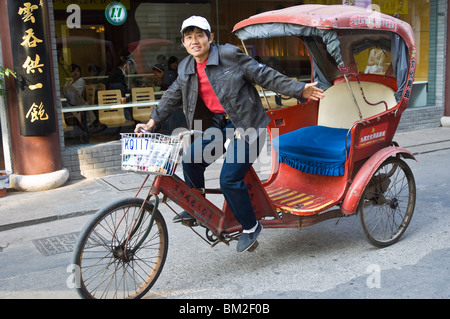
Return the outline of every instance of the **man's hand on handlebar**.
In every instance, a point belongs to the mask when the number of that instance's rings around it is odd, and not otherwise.
[[[140,123],[136,125],[134,132],[140,134],[138,133],[152,132],[152,131],[155,126],[156,122],[152,119],[151,119],[146,123]]]

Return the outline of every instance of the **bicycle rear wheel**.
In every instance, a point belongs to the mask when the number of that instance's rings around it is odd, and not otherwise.
[[[410,223],[415,206],[416,192],[415,180],[412,172],[408,165],[401,159],[391,157],[381,164],[367,185],[359,204],[357,211],[359,229],[369,243],[377,247],[386,247],[398,241]]]
[[[79,281],[78,293],[83,298],[107,299],[114,298],[141,298],[146,294],[156,281],[164,265],[168,247],[168,236],[166,224],[161,214],[158,210],[153,211],[154,206],[150,203],[138,198],[128,198],[116,202],[97,212],[81,232],[74,251],[74,262],[79,268]]]

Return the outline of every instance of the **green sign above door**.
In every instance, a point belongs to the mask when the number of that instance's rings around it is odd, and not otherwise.
[[[108,22],[113,25],[117,26],[121,25],[125,23],[127,19],[127,10],[123,3],[117,2],[112,2],[110,3],[109,3],[105,10],[105,16]]]

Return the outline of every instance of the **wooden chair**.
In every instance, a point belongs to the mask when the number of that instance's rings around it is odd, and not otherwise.
[[[96,96],[97,86],[94,84],[87,84],[89,85],[85,85],[84,92],[84,97],[86,101],[89,105],[95,105],[96,103]],[[98,112],[96,111],[86,111],[85,114],[87,118],[87,122],[90,123],[97,119],[98,117]]]
[[[155,96],[153,87],[147,87],[143,88],[132,88],[132,101],[135,102],[147,101],[151,100],[155,100]],[[134,120],[141,122],[147,123],[150,118],[152,112],[153,106],[141,106],[133,108],[133,116]]]
[[[107,90],[106,89],[106,85],[102,83],[97,83],[96,88],[97,86],[97,91]]]
[[[85,85],[85,99],[88,103],[89,105],[93,105],[95,104],[95,100],[96,86],[95,84]]]
[[[109,127],[132,126],[135,125],[134,121],[128,120],[125,117],[124,108],[119,108],[115,109],[109,109],[99,110],[99,122],[108,126]],[[122,96],[120,90],[103,90],[98,92],[98,97],[99,105],[112,104],[120,104]]]
[[[69,126],[67,124],[65,120],[65,116],[63,112],[62,114],[62,123],[64,132],[68,131],[69,130]],[[74,127],[70,126],[70,130],[73,130],[73,128]]]
[[[62,120],[64,135],[65,138],[75,139],[79,142],[86,144],[89,143],[89,138],[87,130],[83,125],[85,120],[83,112],[73,112],[68,113],[62,113]],[[70,125],[65,121],[69,120]]]

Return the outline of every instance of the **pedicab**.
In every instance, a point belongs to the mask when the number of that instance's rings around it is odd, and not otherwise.
[[[312,72],[311,79],[325,90],[325,97],[319,101],[306,100],[288,107],[266,110],[272,120],[268,127],[272,152],[271,174],[267,180],[261,181],[252,167],[245,178],[258,221],[266,228],[303,228],[329,219],[356,215],[361,233],[372,244],[378,247],[385,247],[397,242],[407,228],[414,210],[416,195],[415,181],[411,170],[404,159],[414,159],[413,154],[392,141],[402,114],[407,107],[410,98],[416,62],[413,31],[408,24],[391,16],[352,6],[301,5],[258,14],[236,24],[233,33],[243,42],[250,39],[293,36],[304,43],[309,53]],[[86,298],[139,298],[145,295],[157,280],[164,266],[168,249],[168,235],[166,223],[158,208],[161,199],[178,216],[175,205],[193,215],[197,221],[185,224],[211,246],[221,243],[229,244],[238,238],[242,230],[226,203],[221,208],[214,205],[204,194],[220,193],[220,189],[191,189],[174,173],[180,160],[182,139],[179,135],[171,136],[152,133],[142,135],[122,134],[122,166],[124,170],[143,173],[153,177],[153,181],[145,198],[135,197],[117,201],[97,212],[82,230],[74,251],[74,263],[77,267],[76,276],[80,296]],[[373,48],[389,57],[384,69],[375,73],[365,73],[355,55]],[[207,231],[203,236],[200,231],[204,227]]]

